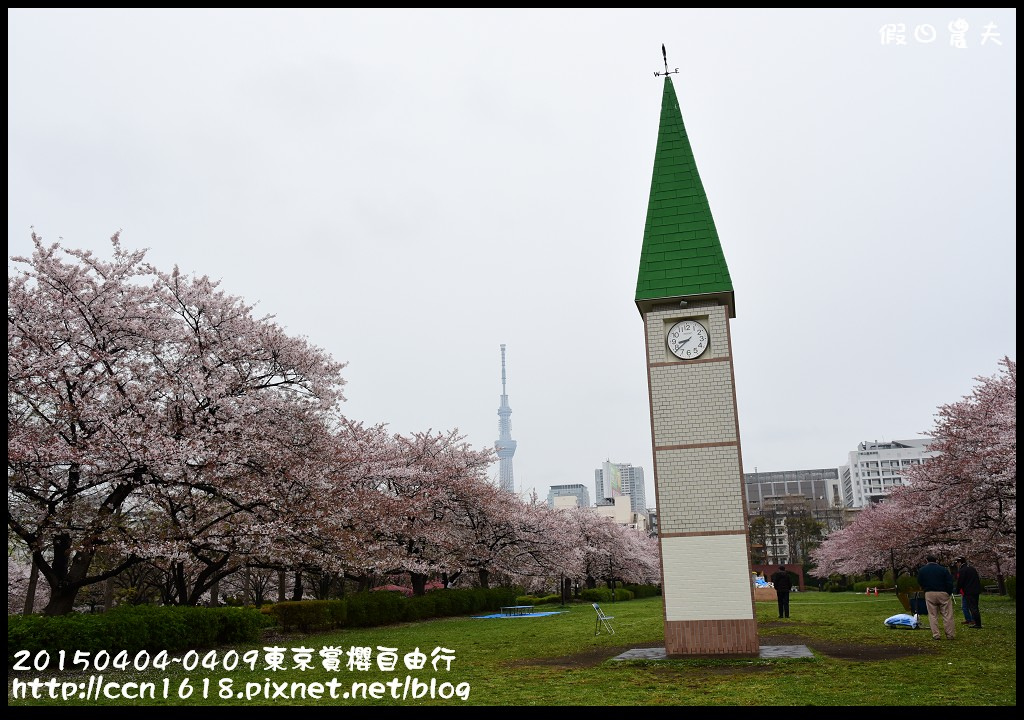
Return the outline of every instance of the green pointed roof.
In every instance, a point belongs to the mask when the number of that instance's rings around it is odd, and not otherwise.
[[[730,316],[735,317],[732,283],[710,208],[687,135],[671,77],[665,76],[657,144],[637,282],[636,301],[641,312],[655,300],[693,299],[697,296],[716,297],[729,305]]]

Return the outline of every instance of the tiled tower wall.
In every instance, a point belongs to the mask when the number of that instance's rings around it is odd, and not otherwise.
[[[667,655],[756,655],[759,650],[748,547],[743,483],[726,307],[715,303],[692,302],[685,308],[669,305],[652,309],[645,315],[656,494],[660,528]],[[697,360],[681,361],[669,352],[664,338],[670,326],[681,319],[698,319],[707,326],[710,342],[707,351]]]

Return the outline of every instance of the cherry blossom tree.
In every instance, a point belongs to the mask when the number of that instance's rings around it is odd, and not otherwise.
[[[563,577],[571,576],[578,564],[578,555],[575,551],[572,529],[565,524],[564,514],[539,501],[535,493],[524,501],[512,493],[500,492],[489,519],[486,532],[475,535],[477,542],[473,549],[478,551],[484,546],[491,552],[489,560],[484,560],[485,554],[478,552],[474,561],[481,578],[481,586],[487,587],[487,578],[492,574],[508,583],[526,587],[545,586],[550,588]]]
[[[995,375],[975,378],[977,384],[972,393],[957,402],[940,406],[930,449],[940,452],[937,456],[913,468],[906,476],[907,486],[901,488],[895,499],[909,513],[914,513],[935,548],[950,557],[969,555],[979,570],[997,576],[1001,582],[1004,575],[1015,573],[1016,539],[1016,363],[1007,356],[999,361],[1000,369]]]
[[[613,554],[613,570],[617,581],[633,584],[660,584],[661,580],[660,547],[658,539],[650,536],[646,533],[624,525],[615,525],[618,536],[618,545]]]
[[[610,581],[622,576],[626,568],[627,559],[618,548],[620,541],[619,526],[609,518],[598,515],[592,508],[570,508],[565,511],[566,524],[572,534],[574,547],[577,548],[578,558],[576,566],[578,574],[576,578],[589,588],[595,588],[598,580]]]
[[[33,233],[33,256],[11,258],[17,269],[9,278],[9,527],[31,550],[33,561],[50,587],[49,614],[68,613],[80,588],[101,581],[146,558],[161,557],[184,563],[198,540],[212,538],[210,551],[233,552],[231,544],[260,534],[239,532],[274,495],[267,489],[286,482],[290,464],[315,426],[325,423],[342,399],[342,365],[303,339],[289,336],[270,317],[255,317],[252,306],[222,292],[210,278],[161,273],[144,261],[145,252],[125,252],[114,235],[112,261],[100,260],[88,252],[47,245]],[[101,548],[120,548],[120,558],[95,571],[92,562]],[[182,588],[186,600],[196,593]]]
[[[1000,361],[1001,371],[992,377],[979,377],[974,391],[960,401],[939,407],[929,448],[940,453],[905,473],[905,485],[895,488],[885,502],[865,508],[850,526],[831,534],[812,555],[820,574],[841,573],[852,574],[880,568],[911,569],[921,564],[929,553],[944,557],[970,556],[980,571],[994,574],[1001,582],[1004,575],[1015,573],[1016,525],[1016,447],[1015,362],[1006,356]]]
[[[371,578],[405,572],[419,594],[431,577],[456,578],[467,572],[484,588],[491,582],[545,584],[558,577],[621,579],[656,578],[656,553],[607,519],[558,512],[499,490],[486,479],[496,451],[471,448],[457,430],[393,435],[384,424],[368,427],[341,414],[343,365],[303,338],[295,337],[207,277],[161,272],[145,261],[145,251],[126,252],[114,234],[111,260],[44,242],[34,234],[32,256],[11,258],[8,283],[9,335],[8,530],[14,543],[28,548],[28,579],[38,574],[46,583],[46,614],[70,612],[80,591],[123,574],[123,591],[140,601],[158,594],[164,602],[195,604],[217,594],[221,581],[265,597],[274,574],[291,573],[294,597],[302,597],[304,579],[347,577],[368,588]]]
[[[866,506],[849,526],[831,533],[810,555],[816,565],[815,574],[824,577],[834,574],[854,575],[883,568],[893,568],[895,577],[901,571],[910,571],[922,564],[931,544],[927,535],[922,534],[920,525],[897,502],[883,502]]]
[[[456,521],[455,512],[461,500],[479,491],[476,487],[486,482],[486,471],[495,458],[493,449],[473,449],[456,429],[445,432],[417,432],[408,436],[394,435],[397,458],[387,475],[379,478],[377,504],[379,514],[372,516],[374,545],[378,548],[377,567],[384,575],[402,571],[409,573],[414,594],[423,594],[425,584],[431,576],[451,569],[451,557],[462,545],[462,526]]]

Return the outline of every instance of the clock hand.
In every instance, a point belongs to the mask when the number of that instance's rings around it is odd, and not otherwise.
[[[679,342],[680,347],[693,338],[693,336],[691,335],[684,339]]]

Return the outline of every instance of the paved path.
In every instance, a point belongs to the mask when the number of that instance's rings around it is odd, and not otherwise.
[[[759,658],[763,659],[786,658],[811,658],[815,657],[806,645],[782,645],[780,646],[760,646]],[[617,660],[631,660],[644,659],[648,660],[669,659],[664,648],[640,648],[627,651],[612,659]]]

